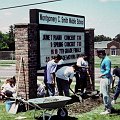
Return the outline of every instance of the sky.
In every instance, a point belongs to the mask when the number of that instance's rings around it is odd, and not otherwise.
[[[71,14],[80,15],[85,16],[85,29],[94,28],[95,30],[95,36],[100,35],[104,35],[107,37],[113,38],[118,34],[120,33],[120,0],[62,0],[60,1],[54,2],[36,5],[24,7],[17,8],[11,9],[0,10],[0,32],[1,30],[4,34],[5,33],[9,31],[9,26],[12,25],[20,23],[29,23],[29,10],[32,9],[41,9],[46,10],[59,12]],[[51,1],[49,0],[0,0],[0,9],[3,8],[14,6],[29,4],[38,3],[47,1]]]

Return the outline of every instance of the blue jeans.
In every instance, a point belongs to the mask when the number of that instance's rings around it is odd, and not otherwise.
[[[110,90],[110,86],[111,82],[112,79],[105,78],[101,78],[100,83],[100,92],[103,96],[103,102],[106,109],[111,109],[112,108],[110,94],[109,95]]]
[[[113,98],[115,101],[118,97],[120,93],[120,77],[119,79],[115,93]]]

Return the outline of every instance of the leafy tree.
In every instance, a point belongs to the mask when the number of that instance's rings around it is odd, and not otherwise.
[[[9,48],[7,42],[9,37],[8,34],[3,34],[1,31],[0,34],[0,50],[4,50]]]
[[[112,39],[118,42],[120,42],[120,33],[116,35],[115,38]]]
[[[14,27],[12,24],[9,28],[9,34],[8,32],[9,36],[9,41],[8,42],[9,50],[15,50],[15,40]]]
[[[109,37],[103,36],[105,35],[99,35],[94,37],[94,42],[96,42],[107,41],[111,41],[113,40]]]
[[[0,50],[7,50],[12,51],[10,50],[14,51],[15,49],[15,39],[14,30],[14,26],[11,25],[9,28],[9,33],[4,33],[0,32]]]

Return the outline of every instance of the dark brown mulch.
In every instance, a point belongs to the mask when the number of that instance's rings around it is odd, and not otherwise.
[[[68,113],[71,115],[73,114],[74,115],[78,115],[76,114],[88,112],[101,105],[102,104],[102,100],[99,98],[94,99],[92,98],[88,98],[83,101],[85,102],[79,103],[81,102],[76,102],[68,105],[67,108]]]

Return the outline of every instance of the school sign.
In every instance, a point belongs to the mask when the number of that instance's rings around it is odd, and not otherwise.
[[[62,55],[63,58],[65,62],[65,65],[69,65],[74,63],[77,59],[80,54],[84,53],[88,56],[89,60],[89,69],[92,81],[93,81],[93,88],[94,86],[94,29],[85,29],[85,17],[83,16],[69,14],[50,11],[35,9],[31,9],[30,12],[30,23],[23,23],[15,24],[15,48],[16,70],[16,78],[20,77],[19,78],[18,92],[22,98],[28,99],[31,98],[36,98],[37,96],[37,76],[40,75],[39,73],[43,68],[49,60],[58,54]],[[22,56],[22,65],[20,68],[20,64],[21,58]],[[88,87],[90,86],[88,82]]]
[[[44,67],[48,61],[56,55],[59,54],[62,56],[66,64],[76,62],[76,60],[79,56],[80,54],[85,52],[85,17],[83,16],[73,15],[71,14],[61,13],[50,11],[34,9],[31,9],[30,12],[30,23],[37,23],[38,25],[38,54],[38,63],[39,67]]]

